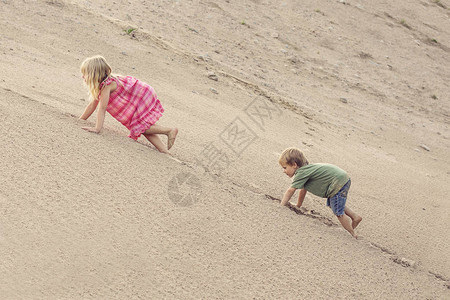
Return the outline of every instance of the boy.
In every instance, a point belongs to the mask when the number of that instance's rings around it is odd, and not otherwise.
[[[327,206],[330,206],[333,212],[337,217],[341,224],[353,237],[358,238],[354,231],[363,218],[358,215],[345,206],[348,191],[351,184],[351,180],[345,171],[331,164],[309,164],[303,153],[297,148],[292,147],[284,150],[279,159],[279,163],[283,168],[286,175],[290,177],[294,177],[291,186],[285,193],[281,202],[282,207],[286,205],[296,190],[300,189],[297,205],[300,208],[308,190],[315,195],[323,198],[327,198]]]

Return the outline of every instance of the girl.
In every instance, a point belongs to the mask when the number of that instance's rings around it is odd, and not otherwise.
[[[80,119],[87,120],[99,105],[95,127],[82,127],[89,132],[99,133],[103,126],[106,110],[117,120],[130,130],[129,137],[135,140],[142,134],[162,153],[170,154],[169,150],[173,145],[178,132],[178,128],[169,128],[161,126],[155,124],[162,115],[164,110],[153,88],[147,84],[130,76],[115,76],[111,75],[111,68],[103,56],[93,56],[85,60],[81,65],[81,72],[84,80],[88,87],[91,99]],[[167,149],[157,135],[162,133],[168,137]]]

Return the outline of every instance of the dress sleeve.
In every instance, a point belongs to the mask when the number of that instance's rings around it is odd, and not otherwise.
[[[110,76],[109,75],[106,79],[101,82],[99,86],[99,90],[101,90],[105,85],[109,85],[113,82],[113,78]]]
[[[104,86],[109,85],[115,80],[110,76],[109,75],[106,79],[101,82],[99,86],[99,91],[100,91],[97,101],[100,98],[101,92],[104,87]]]

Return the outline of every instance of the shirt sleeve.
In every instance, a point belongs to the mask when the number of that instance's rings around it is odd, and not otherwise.
[[[308,181],[309,177],[307,176],[302,175],[300,172],[296,174],[292,182],[291,187],[297,189],[303,189],[306,182]]]

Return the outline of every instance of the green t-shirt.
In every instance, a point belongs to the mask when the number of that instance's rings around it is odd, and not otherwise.
[[[328,198],[333,196],[346,184],[349,179],[348,175],[345,171],[334,165],[330,164],[317,163],[307,165],[300,168],[295,172],[291,187],[298,189],[305,189],[310,192],[319,197]]]

